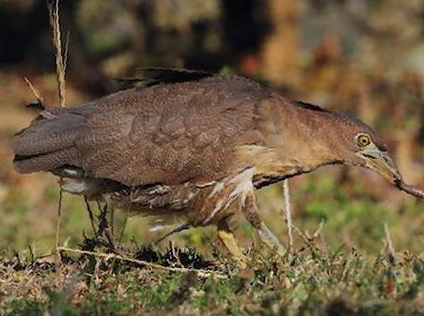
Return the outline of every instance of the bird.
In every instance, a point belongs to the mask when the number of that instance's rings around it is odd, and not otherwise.
[[[357,118],[328,110],[319,106],[289,99],[280,93],[253,80],[235,75],[224,75],[194,70],[163,68],[144,68],[138,76],[122,79],[126,88],[84,104],[63,108],[41,106],[39,115],[24,129],[15,134],[13,143],[15,169],[21,173],[46,171],[58,176],[63,190],[71,193],[107,200],[116,207],[138,214],[155,216],[159,218],[178,217],[191,227],[216,225],[218,237],[232,256],[243,267],[248,260],[238,245],[229,221],[236,214],[241,212],[257,232],[264,244],[280,254],[285,254],[286,248],[268,228],[262,218],[256,201],[255,190],[300,174],[311,172],[325,165],[342,164],[370,169],[397,187],[422,198],[423,192],[406,185],[388,151],[387,145],[374,129]]]

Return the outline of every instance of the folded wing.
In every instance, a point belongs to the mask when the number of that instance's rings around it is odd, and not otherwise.
[[[140,185],[158,183],[175,184],[198,178],[216,178],[225,173],[230,163],[232,153],[236,138],[252,127],[254,107],[262,93],[260,88],[238,78],[205,77],[201,80],[157,85],[141,88],[135,88],[119,92],[82,106],[62,109],[52,116],[41,117],[16,135],[14,144],[16,169],[21,172],[51,171],[55,169],[70,166],[82,168],[87,176],[114,180],[127,185]]]

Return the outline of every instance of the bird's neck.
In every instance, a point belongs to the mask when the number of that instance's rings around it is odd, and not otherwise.
[[[337,121],[333,113],[316,109],[311,109],[300,107],[281,97],[277,96],[276,99],[272,99],[261,105],[258,110],[258,128],[261,132],[265,145],[266,150],[262,150],[263,156],[266,158],[263,164],[263,173],[284,174],[296,174],[311,171],[321,166],[336,163],[341,163],[338,159],[332,132],[337,131]]]

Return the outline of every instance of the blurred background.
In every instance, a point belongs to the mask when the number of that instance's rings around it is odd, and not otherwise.
[[[253,78],[284,92],[289,97],[320,105],[331,110],[351,113],[373,126],[387,141],[406,182],[424,187],[424,0],[178,0],[62,0],[60,4],[61,26],[64,38],[69,34],[66,98],[67,106],[83,103],[117,90],[113,78],[128,75],[139,66],[163,66],[193,68],[216,72],[235,73]],[[28,77],[49,106],[58,104],[53,45],[45,2],[37,0],[0,0],[0,253],[31,248],[38,254],[48,251],[54,247],[58,193],[57,179],[47,174],[20,175],[13,170],[11,144],[13,134],[28,124],[35,114],[24,106],[35,99],[22,77]],[[290,180],[295,225],[302,230],[314,231],[323,222],[322,247],[348,250],[354,246],[370,253],[382,250],[384,234],[383,223],[388,223],[396,250],[422,252],[424,248],[424,204],[398,191],[369,171],[343,167],[328,167]],[[90,235],[91,231],[83,200],[77,196],[64,195],[61,241],[73,246],[82,241],[83,233]],[[285,242],[286,232],[282,210],[283,202],[281,184],[259,191],[262,213],[273,231]],[[124,240],[144,244],[156,238],[159,233],[149,231],[148,219],[137,217],[128,219]],[[213,229],[196,229],[175,235],[175,242],[207,250],[214,242]],[[247,246],[255,239],[249,226],[241,219],[237,233]],[[296,237],[297,247],[301,246],[302,240]]]

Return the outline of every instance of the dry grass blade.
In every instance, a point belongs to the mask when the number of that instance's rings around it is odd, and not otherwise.
[[[65,58],[62,49],[62,45],[60,25],[59,16],[59,0],[46,0],[46,3],[49,15],[49,19],[50,25],[52,29],[53,40],[53,44],[55,48],[56,54],[56,70],[58,86],[59,103],[61,107],[65,107],[65,76],[68,47],[69,35],[67,38],[65,49]],[[58,205],[57,214],[56,237],[56,244],[57,264],[61,263],[60,262],[60,253],[59,249],[60,235],[61,215],[62,201],[62,189],[60,189],[60,195]]]
[[[40,93],[33,85],[30,80],[26,77],[24,77],[24,81],[25,81],[36,98],[38,103],[42,108],[44,104],[44,102],[43,98]]]
[[[293,248],[293,234],[292,215],[291,210],[290,193],[289,188],[288,179],[283,180],[283,186],[284,206],[284,212],[288,233],[288,251],[291,252]]]
[[[387,223],[384,223],[384,227],[386,240],[386,252],[388,260],[391,265],[395,263],[395,252],[392,241],[390,233],[388,227]]]
[[[61,187],[59,193],[59,198],[58,202],[57,211],[56,231],[55,245],[56,247],[56,265],[59,266],[61,262],[61,257],[59,248],[60,240],[60,231],[61,221],[62,205],[63,191]]]
[[[387,259],[389,264],[387,268],[386,267],[384,290],[385,290],[385,294],[390,297],[394,297],[396,294],[395,276],[394,272],[395,260],[395,252],[390,234],[387,223],[384,223],[385,236],[386,252]]]
[[[301,229],[294,225],[292,225],[293,230],[303,239],[307,246],[311,248],[312,249],[316,248],[315,243],[316,239],[320,236],[321,232],[322,231],[324,222],[322,221],[321,221],[318,228],[317,229],[311,236],[308,231],[303,232]]]
[[[46,4],[48,9],[49,17],[49,21],[52,29],[53,37],[53,44],[55,48],[56,52],[56,71],[58,84],[58,88],[59,102],[61,107],[65,107],[65,76],[67,57],[69,37],[68,34],[67,39],[65,45],[65,54],[63,54],[62,47],[62,43],[60,26],[59,15],[59,0],[46,0]]]
[[[227,278],[227,276],[216,272],[202,269],[176,268],[178,267],[168,267],[158,264],[142,260],[135,259],[112,253],[102,253],[82,250],[65,247],[59,247],[59,250],[79,254],[91,255],[102,258],[108,259],[112,258],[125,261],[134,263],[156,269],[166,270],[169,271],[183,273],[195,273],[199,276],[204,277],[208,277],[213,275],[219,278]]]

